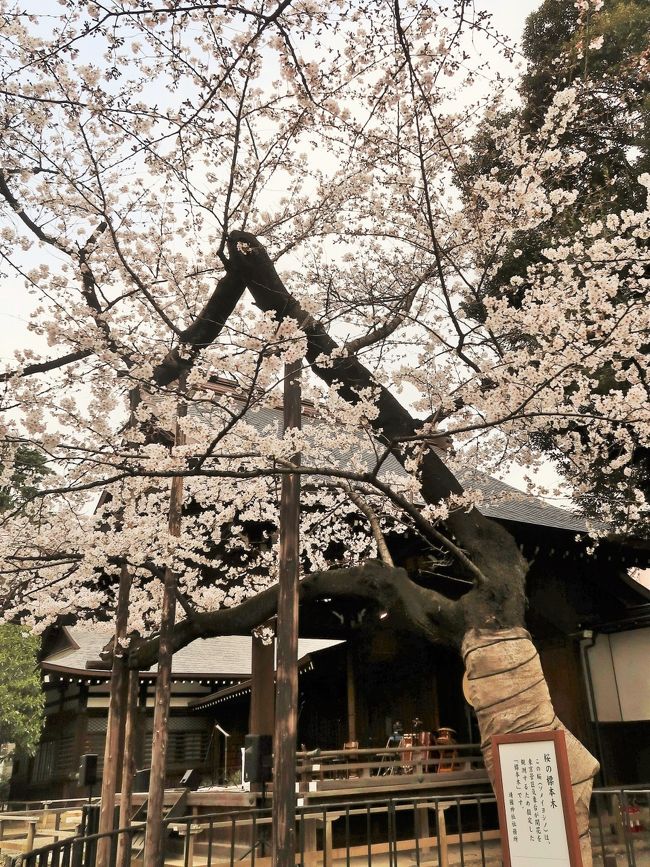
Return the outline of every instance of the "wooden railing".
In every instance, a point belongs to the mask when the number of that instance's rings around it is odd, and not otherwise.
[[[305,867],[332,867],[336,864],[348,864],[356,857],[369,864],[379,856],[394,865],[402,854],[415,867],[452,864],[495,864],[501,861],[494,795],[487,793],[456,795],[425,795],[407,797],[341,801],[297,806],[297,839],[296,864]],[[183,816],[164,821],[171,833],[165,839],[165,867],[273,867],[270,855],[270,810],[265,809]],[[619,867],[647,867],[650,847],[650,788],[598,789],[593,792],[591,832],[594,855],[603,864],[618,862]],[[6,867],[94,867],[98,839],[108,837],[114,852],[119,838],[125,836],[133,867],[142,867],[142,859],[137,858],[142,826],[133,826],[101,835],[96,834],[65,839],[8,859]]]
[[[411,774],[419,776],[435,774],[439,775],[462,772],[485,772],[484,761],[478,744],[454,744],[450,745],[413,745],[378,748],[354,748],[350,749],[298,752],[297,757],[297,777],[299,782],[314,782],[330,779],[367,779],[373,777],[388,777]]]
[[[29,852],[35,847],[50,841],[54,842],[71,837],[78,833],[82,814],[82,808],[88,803],[88,799],[80,800],[74,799],[65,801],[48,801],[14,802],[4,805],[0,813],[0,854],[5,855],[13,853]],[[42,808],[34,809],[35,805]]]
[[[80,809],[89,802],[98,803],[100,798],[94,798],[90,799],[86,796],[81,798],[59,799],[48,799],[25,801],[19,801],[13,800],[0,803],[0,813],[4,812],[35,811],[48,811],[61,810]]]
[[[369,863],[375,857],[389,857],[389,863],[396,864],[398,851],[407,854],[412,864],[423,865],[437,852],[439,865],[447,865],[448,849],[456,845],[467,859],[476,855],[484,859],[498,846],[494,797],[486,793],[456,798],[382,799],[370,803],[338,802],[324,806],[298,806],[296,817],[298,834],[295,861],[297,867],[332,867],[336,863],[349,864],[351,858],[361,856]],[[271,814],[269,808],[226,813],[179,817],[164,822],[170,833],[165,835],[164,860],[166,867],[181,864],[185,867],[272,867],[270,844]],[[143,867],[142,859],[138,855],[142,826],[132,826],[107,833],[67,839],[40,848],[28,854],[8,859],[9,867],[95,867],[98,841],[103,838],[109,838],[111,853],[116,851],[118,838],[125,836],[131,867]],[[448,831],[445,813],[454,826]]]

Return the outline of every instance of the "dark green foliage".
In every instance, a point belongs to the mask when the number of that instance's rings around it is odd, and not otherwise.
[[[44,695],[37,660],[40,643],[39,637],[26,634],[23,628],[15,624],[5,623],[0,625],[0,743],[14,743],[17,752],[31,755],[35,753],[43,724]],[[18,508],[29,500],[38,487],[39,479],[51,472],[47,467],[45,456],[38,450],[22,447],[17,450],[11,483],[0,489],[0,511]]]
[[[637,181],[639,175],[650,170],[650,2],[646,0],[605,0],[601,9],[580,20],[574,0],[546,0],[527,20],[522,46],[529,65],[520,83],[521,108],[505,111],[495,120],[498,129],[516,125],[523,135],[537,136],[556,92],[572,85],[577,91],[578,115],[558,141],[586,154],[580,166],[560,166],[543,179],[549,191],[559,188],[578,191],[575,203],[536,230],[517,233],[502,256],[500,268],[483,282],[479,291],[466,305],[466,314],[484,320],[486,297],[506,298],[518,308],[526,297],[528,268],[544,261],[543,249],[570,243],[581,226],[625,209],[643,209],[646,191]],[[625,498],[618,487],[620,483],[650,490],[650,452],[639,442],[627,477],[611,468],[619,452],[614,444],[594,455],[593,496],[582,504],[588,513],[599,514],[599,502],[612,502],[613,491],[618,490],[621,514],[625,515]],[[503,182],[515,169],[504,160],[487,124],[475,136],[472,159],[462,170],[462,185],[469,190],[475,177],[492,173]],[[570,458],[558,451],[551,431],[542,437],[538,435],[536,445],[546,451],[561,468],[570,469]],[[625,382],[615,380],[606,368],[597,372],[596,392],[602,395],[628,387]],[[590,430],[573,423],[568,426],[584,441],[590,440]],[[534,341],[535,334],[518,334],[517,341]],[[511,282],[513,277],[521,278],[514,287]],[[621,305],[629,300],[620,296]]]
[[[0,743],[14,743],[17,751],[31,755],[35,753],[43,723],[44,695],[36,659],[40,643],[39,637],[25,634],[24,629],[15,624],[0,624]]]
[[[30,499],[38,488],[38,481],[45,475],[51,474],[51,470],[47,466],[47,460],[43,453],[35,449],[24,447],[19,447],[16,453],[13,472],[10,484],[4,487],[0,487],[0,512],[10,508],[17,508]]]
[[[523,101],[522,118],[525,131],[534,131],[539,128],[556,91],[571,85],[579,87],[580,111],[577,124],[572,124],[569,134],[573,142],[585,152],[586,160],[571,176],[572,186],[580,191],[578,209],[593,216],[624,207],[637,207],[643,203],[643,192],[635,180],[650,164],[650,4],[644,0],[605,0],[602,9],[580,23],[573,0],[547,0],[528,18],[523,39],[523,51],[530,65],[521,82],[520,91]],[[590,44],[602,38],[602,47],[591,49]]]

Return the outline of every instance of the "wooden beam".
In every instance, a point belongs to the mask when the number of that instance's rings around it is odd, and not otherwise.
[[[298,690],[298,603],[300,475],[287,473],[282,479],[280,515],[280,550],[277,625],[276,717],[274,737],[272,855],[274,867],[294,867],[296,843],[295,787]],[[302,361],[285,364],[284,403],[284,431],[301,427],[301,400],[300,377]],[[299,464],[299,455],[293,455],[292,463]]]

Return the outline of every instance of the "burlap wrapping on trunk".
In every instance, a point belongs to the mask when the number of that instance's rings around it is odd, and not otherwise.
[[[589,831],[589,808],[593,779],[599,768],[598,762],[589,752],[566,728],[557,717],[553,708],[538,654],[527,631],[520,627],[504,630],[469,630],[465,635],[462,646],[462,653],[466,671],[466,688],[467,696],[477,715],[486,767],[493,781],[491,738],[494,734],[522,733],[526,731],[563,729],[565,734],[582,857],[584,867],[591,867],[592,861]]]

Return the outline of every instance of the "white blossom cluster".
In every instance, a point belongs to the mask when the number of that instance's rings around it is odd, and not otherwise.
[[[559,92],[535,136],[495,121],[508,93],[503,81],[478,101],[471,89],[481,66],[457,33],[491,39],[489,21],[461,22],[454,3],[447,10],[410,0],[388,5],[369,0],[193,4],[131,0],[47,2],[28,15],[15,0],[0,0],[0,78],[3,151],[0,169],[0,247],[2,279],[35,301],[24,348],[4,363],[0,402],[1,487],[11,487],[17,450],[26,446],[44,456],[51,473],[40,478],[38,494],[1,514],[0,563],[4,615],[39,629],[65,615],[93,621],[111,619],[121,563],[133,572],[129,628],[145,633],[157,629],[164,568],[177,571],[181,595],[198,611],[234,605],[276,580],[280,486],[298,451],[303,469],[301,556],[305,571],[356,563],[377,553],[376,540],[347,491],[360,492],[387,532],[414,531],[405,501],[420,508],[422,460],[442,433],[454,443],[444,459],[453,470],[504,471],[514,463],[533,468],[554,457],[576,497],[592,501],[594,514],[623,532],[644,525],[648,510],[636,458],[650,438],[648,389],[650,205],[578,224],[573,239],[550,245],[522,277],[512,279],[522,304],[481,294],[519,232],[553,225],[576,202],[577,192],[562,182],[585,158],[570,136],[581,96],[577,88]],[[217,336],[187,338],[218,283],[233,273],[233,255],[255,259],[255,248],[228,243],[232,229],[252,231],[264,246],[287,290],[301,305],[303,319],[281,318],[246,292],[232,310],[210,309]],[[375,386],[344,383],[331,388],[304,366],[304,430],[283,434],[279,421],[285,364],[308,356],[307,316],[338,343],[309,357],[324,377],[356,358],[369,369]],[[405,471],[389,467],[377,422],[384,397],[381,386],[408,406],[421,422],[404,435]],[[462,180],[478,116],[487,123],[509,172],[487,172],[468,188]],[[477,493],[422,507],[432,525],[479,502]],[[184,475],[181,535],[169,532],[169,494],[172,475]],[[181,394],[178,378],[159,386],[159,368],[174,349],[189,372]],[[606,496],[594,486],[594,458],[611,482]],[[580,0],[580,14],[598,15],[599,2]],[[180,406],[181,442],[172,444]]]

